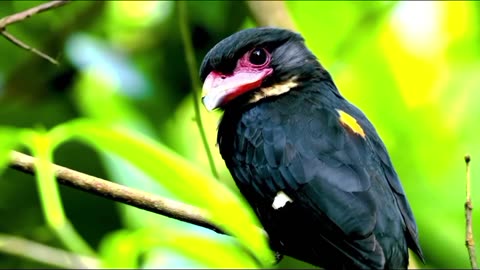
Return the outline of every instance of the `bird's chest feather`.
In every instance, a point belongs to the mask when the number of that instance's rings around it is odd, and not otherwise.
[[[274,198],[279,191],[286,190],[294,191],[300,186],[311,181],[315,178],[317,170],[321,170],[323,165],[327,167],[338,167],[346,165],[349,161],[353,163],[362,158],[361,165],[366,165],[364,161],[369,151],[365,148],[366,144],[362,142],[363,138],[354,134],[345,133],[345,128],[341,126],[336,108],[326,103],[318,96],[293,93],[285,95],[256,105],[235,116],[226,113],[219,128],[219,146],[222,155],[239,186],[244,185],[254,189],[256,193],[269,199]],[[363,189],[362,185],[368,184],[369,180],[362,182],[355,181],[349,184],[353,190],[358,189]],[[348,144],[360,143],[362,147],[348,147]],[[349,179],[358,179],[358,177],[351,178],[345,177],[345,182]],[[333,184],[345,184],[332,181]]]
[[[219,129],[219,145],[221,153],[238,184],[245,184],[255,188],[262,195],[269,197],[274,196],[277,191],[283,187],[280,177],[271,174],[270,168],[277,168],[280,166],[288,166],[296,154],[296,150],[294,146],[298,137],[298,127],[305,125],[304,120],[298,121],[294,104],[288,104],[284,107],[277,105],[284,105],[274,101],[275,102],[262,102],[253,107],[246,110],[235,119],[228,119],[227,113],[222,121],[228,122],[231,126]]]

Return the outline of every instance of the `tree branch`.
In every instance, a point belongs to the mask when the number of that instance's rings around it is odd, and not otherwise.
[[[193,224],[212,230],[218,233],[225,234],[222,230],[208,220],[206,211],[191,205],[186,204],[146,192],[127,187],[64,167],[54,164],[53,169],[59,183],[96,195],[148,211]],[[30,174],[35,174],[35,169],[34,165],[36,158],[16,151],[12,151],[10,156],[9,167]]]
[[[24,20],[29,18],[32,16],[51,9],[57,8],[66,4],[70,2],[69,0],[58,0],[45,3],[15,14],[0,19],[0,34],[8,40],[17,46],[21,48],[31,52],[41,57],[54,64],[58,64],[58,62],[51,57],[44,53],[34,48],[27,45],[23,42],[16,38],[11,34],[6,31],[7,26]]]
[[[248,6],[254,20],[258,26],[271,26],[280,27],[288,29],[295,31],[296,29],[294,22],[288,11],[286,6],[285,1],[246,1],[247,5]]]
[[[63,250],[55,248],[29,240],[15,236],[0,234],[0,252],[7,254],[29,259],[40,263],[61,268],[78,269],[88,268],[97,269],[100,267],[100,263],[97,259],[87,256],[79,255],[67,252]]]
[[[466,165],[466,199],[465,206],[466,228],[466,246],[468,251],[470,262],[472,269],[478,269],[477,260],[476,262],[475,245],[473,236],[472,223],[472,212],[473,208],[471,200],[471,190],[470,167],[470,163],[471,159],[470,155],[466,155],[464,158]]]
[[[21,12],[0,19],[0,29],[4,29],[7,26],[14,23],[22,21],[29,18],[34,15],[48,10],[51,9],[59,7],[66,4],[70,2],[69,0],[59,0],[55,1],[52,1],[42,4]]]

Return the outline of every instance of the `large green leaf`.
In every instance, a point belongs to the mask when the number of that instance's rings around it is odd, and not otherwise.
[[[255,255],[260,259],[264,266],[269,266],[274,260],[265,235],[260,228],[260,224],[255,216],[244,200],[234,195],[230,190],[207,174],[164,146],[142,135],[134,133],[121,127],[115,127],[100,123],[86,120],[75,120],[57,127],[51,131],[52,140],[56,146],[68,139],[75,138],[92,145],[100,150],[113,153],[127,160],[148,175],[157,180],[165,187],[184,201],[198,206],[206,210],[210,217],[211,221],[236,238]]]

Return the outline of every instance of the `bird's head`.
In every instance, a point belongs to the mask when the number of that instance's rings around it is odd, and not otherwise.
[[[206,55],[200,69],[200,76],[203,83],[203,102],[208,111],[217,108],[224,108],[232,101],[242,99],[242,103],[251,103],[267,97],[280,95],[289,91],[302,82],[324,77],[326,72],[311,52],[306,48],[303,38],[298,34],[285,29],[273,28],[251,28],[236,33],[226,38],[214,46]]]

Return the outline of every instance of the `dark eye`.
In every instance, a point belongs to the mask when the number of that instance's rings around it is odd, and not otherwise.
[[[255,65],[262,65],[266,63],[268,58],[267,52],[262,48],[257,48],[252,51],[249,57],[250,64],[251,63]]]

